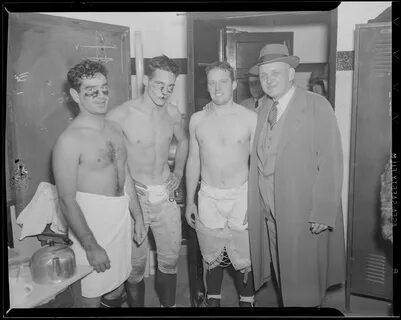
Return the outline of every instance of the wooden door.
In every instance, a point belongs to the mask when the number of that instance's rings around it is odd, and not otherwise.
[[[67,71],[82,59],[87,58],[103,62],[108,70],[108,80],[110,87],[110,97],[109,108],[119,105],[131,97],[129,39],[129,28],[125,27],[32,13],[10,13],[9,18],[7,64],[7,85],[6,112],[7,140],[6,157],[8,161],[6,186],[8,205],[15,204],[17,216],[31,199],[35,192],[39,183],[43,181],[54,183],[51,167],[51,151],[58,137],[78,112],[78,108],[69,95],[69,89],[66,79]]]
[[[391,98],[392,49],[391,44],[392,39],[391,24],[376,24],[356,25],[355,65],[351,130],[350,187],[349,195],[348,232],[347,300],[349,305],[349,294],[358,294],[392,300],[392,270],[393,248],[391,243],[383,239],[381,232],[381,205],[380,201],[381,179],[386,164],[390,157],[392,141]]]
[[[234,101],[238,103],[247,98],[250,97],[246,73],[251,67],[257,63],[260,51],[266,44],[273,43],[279,43],[287,45],[291,56],[293,53],[293,32],[247,32],[237,31],[234,29],[228,29],[226,36],[227,41],[226,50],[226,54],[227,60],[236,70],[237,88],[234,93]]]

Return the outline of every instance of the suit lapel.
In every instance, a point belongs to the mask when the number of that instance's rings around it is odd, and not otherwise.
[[[279,158],[284,148],[291,139],[291,138],[296,132],[299,128],[305,116],[305,109],[307,105],[304,93],[300,89],[296,87],[294,94],[287,107],[287,114],[283,125],[281,137],[278,146],[277,155],[277,159]]]

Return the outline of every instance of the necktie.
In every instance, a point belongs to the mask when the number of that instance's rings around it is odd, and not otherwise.
[[[256,100],[254,107],[255,109],[258,108],[259,104],[259,100]]]
[[[278,103],[276,100],[273,104],[268,116],[268,122],[270,125],[271,130],[276,123],[277,121],[277,107]]]

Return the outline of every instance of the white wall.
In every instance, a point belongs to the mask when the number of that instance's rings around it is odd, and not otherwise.
[[[347,71],[336,71],[336,84],[335,111],[339,126],[342,138],[342,143],[344,159],[344,178],[342,195],[345,226],[345,230],[347,230],[348,204],[349,176],[350,146],[351,124],[352,94],[353,74],[353,70]],[[391,5],[391,2],[341,2],[338,8],[338,16],[337,51],[354,51],[354,37],[355,25],[367,23],[368,20],[375,18],[382,12]]]
[[[337,51],[346,51],[354,49],[354,32],[356,24],[360,24],[367,23],[368,20],[375,18],[387,8],[392,5],[390,1],[370,2],[341,2],[338,8],[338,30],[337,47]]]

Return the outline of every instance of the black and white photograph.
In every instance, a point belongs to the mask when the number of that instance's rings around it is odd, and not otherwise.
[[[164,5],[153,3],[78,3],[25,5],[2,2],[3,163],[3,317],[79,316],[83,317],[182,316],[278,316],[385,317],[400,316],[397,304],[398,266],[393,253],[397,245],[397,172],[399,155],[392,138],[399,120],[392,100],[398,96],[398,75],[393,76],[394,49],[392,39],[400,21],[394,9],[399,5],[391,1],[331,2],[232,4],[223,3],[213,12],[210,4]]]

